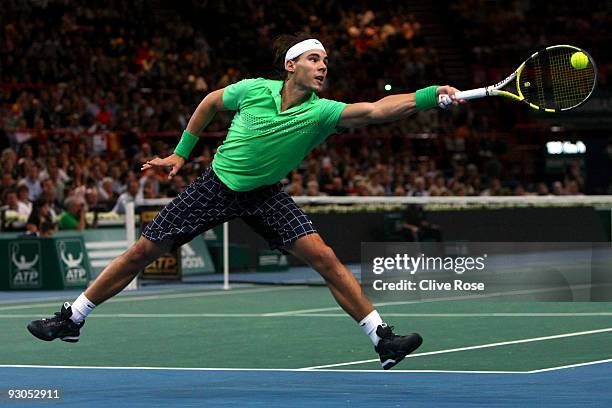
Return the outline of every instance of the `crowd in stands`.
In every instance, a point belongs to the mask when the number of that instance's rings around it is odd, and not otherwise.
[[[27,143],[20,145],[20,149],[6,148],[1,153],[2,167],[2,178],[0,182],[0,196],[2,200],[0,212],[16,216],[18,221],[27,220],[27,230],[40,233],[51,232],[57,227],[64,229],[83,229],[87,227],[95,227],[98,213],[125,214],[125,204],[132,201],[137,203],[145,199],[176,196],[199,174],[202,168],[210,163],[211,153],[205,148],[198,159],[186,165],[180,174],[168,181],[167,173],[150,170],[143,173],[139,171],[143,163],[154,157],[150,145],[145,141],[139,154],[128,158],[123,150],[119,150],[114,158],[109,159],[90,153],[85,140],[73,147],[69,142],[60,143],[47,142],[44,149],[36,149]],[[96,215],[91,222],[86,222],[84,215],[89,212]]]
[[[58,227],[64,229],[80,229],[96,226],[97,214],[104,213],[124,214],[126,202],[133,201],[137,204],[144,199],[176,196],[210,164],[214,152],[206,146],[198,156],[186,164],[179,174],[169,181],[165,170],[149,170],[141,174],[139,170],[143,163],[154,156],[155,150],[147,143],[143,143],[141,153],[129,158],[119,149],[117,156],[110,159],[88,153],[86,142],[81,142],[74,148],[68,142],[57,145],[53,142],[48,142],[45,149],[34,150],[29,144],[22,144],[18,152],[9,147],[2,151],[2,175],[0,190],[2,200],[1,213],[11,212],[27,220],[27,230],[43,235],[52,232]],[[303,163],[284,180],[286,191],[292,195],[367,196],[436,196],[495,195],[551,195],[579,194],[583,181],[578,163],[569,167],[565,178],[548,185],[544,182],[526,185],[516,180],[513,184],[502,183],[499,163],[493,155],[481,169],[474,164],[455,163],[450,171],[439,168],[437,161],[431,158],[418,158],[408,150],[400,154],[381,154],[386,148],[372,149],[363,145],[357,152],[349,146],[337,146],[330,142],[315,149]],[[167,144],[161,143],[158,152],[163,154],[169,151]],[[95,214],[93,220],[86,222],[84,215],[88,212]]]
[[[555,44],[566,44],[571,37],[571,44],[577,45],[589,51],[598,60],[599,78],[599,87],[605,89],[611,85],[606,81],[611,68],[610,51],[607,45],[610,38],[609,27],[612,22],[612,11],[608,3],[594,0],[588,0],[577,2],[540,2],[529,0],[518,0],[502,3],[483,0],[452,0],[448,5],[456,17],[472,55],[470,59],[474,67],[482,68],[474,76],[474,81],[497,82],[496,76],[500,74],[494,70],[507,66],[512,66],[525,59],[529,51],[536,50]],[[493,69],[485,73],[487,67]]]
[[[427,46],[421,23],[401,1],[302,2],[245,1],[237,9],[224,2],[182,3],[111,0],[76,3],[64,0],[28,2],[6,0],[0,14],[0,138],[2,176],[0,190],[3,211],[13,211],[28,219],[28,229],[46,235],[58,227],[83,229],[96,223],[85,219],[84,213],[124,212],[126,202],[150,198],[176,196],[210,164],[223,133],[201,143],[184,169],[171,182],[163,171],[140,172],[140,165],[152,157],[168,155],[198,102],[208,92],[246,77],[266,76],[281,65],[274,65],[271,44],[276,34],[303,30],[317,33],[330,50],[329,87],[324,96],[342,101],[375,100],[383,96],[385,79],[394,79],[397,91],[406,91],[444,81],[444,70],[435,49]],[[411,120],[354,132],[349,139],[332,139],[315,149],[303,163],[283,181],[292,195],[393,195],[402,196],[548,194],[578,194],[584,191],[584,176],[579,164],[573,164],[556,180],[523,180],[499,158],[509,149],[500,138],[484,134],[491,129],[486,117],[478,118],[465,110],[453,112],[421,112]],[[222,133],[231,121],[231,113],[220,113],[207,130]],[[459,16],[472,19],[470,7],[453,2]],[[226,31],[206,30],[202,27],[215,27],[223,20]],[[405,136],[426,133],[427,138]],[[486,55],[481,46],[473,52]],[[520,13],[506,19],[522,18]]]
[[[580,195],[584,183],[580,163],[576,161],[567,166],[566,173],[550,184],[545,182],[526,183],[517,179],[502,181],[501,164],[494,155],[482,161],[482,167],[459,160],[443,168],[439,167],[440,161],[427,157],[417,157],[408,151],[400,154],[392,154],[384,149],[371,149],[365,146],[352,154],[348,147],[330,147],[329,144],[320,147],[296,170],[288,178],[287,191],[293,195],[368,196],[493,196],[516,195]]]
[[[268,75],[282,67],[275,65],[270,45],[279,30],[270,28],[270,21],[278,21],[278,9],[265,1],[254,4],[247,2],[242,7],[244,14],[228,20],[228,27],[244,18],[254,27],[260,27],[257,33],[247,30],[236,30],[234,38],[217,37],[215,33],[200,29],[208,20],[217,21],[224,15],[226,4],[206,3],[205,10],[196,5],[181,16],[179,9],[161,17],[144,2],[119,1],[83,3],[77,6],[68,1],[22,2],[8,0],[3,3],[3,36],[0,53],[0,82],[6,85],[0,90],[3,127],[10,129],[39,129],[60,128],[78,131],[104,129],[125,132],[176,132],[184,127],[193,109],[207,91],[223,87],[247,76]],[[321,10],[314,5],[287,5],[286,14],[296,23],[290,33],[301,29],[319,31],[331,51],[330,90],[326,96],[348,101],[370,99],[380,96],[382,79],[399,75],[404,88],[413,90],[442,78],[434,49],[425,48],[419,23],[398,5],[377,14],[365,7],[360,14],[356,5]],[[225,130],[232,117],[227,113],[223,119],[212,124],[210,130]],[[393,4],[387,1],[377,7]],[[327,29],[332,22],[334,29]]]

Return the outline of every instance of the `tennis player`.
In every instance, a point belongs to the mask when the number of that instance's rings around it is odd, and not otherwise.
[[[224,142],[219,148],[210,167],[183,192],[167,205],[145,229],[140,238],[131,248],[110,263],[88,289],[71,305],[67,301],[52,318],[33,321],[26,327],[37,338],[48,341],[58,338],[70,342],[77,342],[86,317],[94,308],[121,291],[140,271],[168,250],[181,246],[214,226],[239,217],[266,239],[271,247],[287,251],[307,263],[321,274],[339,305],[359,324],[372,341],[384,369],[391,368],[421,345],[422,337],[415,333],[404,336],[397,335],[386,325],[365,295],[353,274],[339,261],[330,247],[326,245],[308,217],[281,187],[279,181],[300,164],[311,149],[339,130],[404,119],[418,111],[438,107],[438,95],[446,94],[451,96],[440,103],[457,104],[454,96],[456,89],[449,86],[431,86],[409,94],[391,95],[373,103],[358,103],[350,104],[319,98],[316,94],[323,89],[328,71],[328,57],[322,42],[304,35],[278,37],[275,48],[286,73],[286,80],[246,79],[208,94],[195,110],[173,154],[165,158],[155,158],[142,165],[143,170],[155,167],[171,168],[169,178],[175,176],[198,141],[198,134],[211,122],[217,111],[230,110],[236,112]]]

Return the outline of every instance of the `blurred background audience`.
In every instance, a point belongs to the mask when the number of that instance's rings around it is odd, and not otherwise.
[[[308,30],[324,41],[330,55],[329,82],[323,96],[347,102],[376,100],[390,93],[409,92],[436,82],[466,88],[498,82],[533,50],[566,40],[568,31],[576,35],[572,42],[589,50],[599,62],[599,94],[610,97],[607,73],[610,69],[608,45],[612,12],[605,2],[588,2],[589,6],[520,0],[502,4],[483,0],[455,0],[436,5],[385,0],[373,3],[368,1],[304,2],[243,1],[235,8],[231,2],[109,1],[74,2],[66,0],[23,1],[6,0],[0,14],[0,128],[2,212],[14,212],[28,219],[29,231],[53,231],[57,220],[61,228],[85,228],[82,213],[112,211],[123,214],[126,202],[147,198],[176,196],[209,165],[233,115],[228,112],[218,114],[188,163],[171,182],[163,171],[140,172],[141,164],[153,157],[170,154],[196,105],[209,92],[244,78],[282,74],[281,65],[275,65],[270,45],[277,34]],[[284,181],[291,195],[370,196],[529,195],[612,194],[612,141],[609,123],[591,130],[571,121],[561,126],[524,107],[490,99],[447,111],[427,111],[401,122],[350,131],[317,147]],[[547,155],[546,140],[587,140],[587,154],[559,158]],[[452,33],[444,28],[452,22]]]

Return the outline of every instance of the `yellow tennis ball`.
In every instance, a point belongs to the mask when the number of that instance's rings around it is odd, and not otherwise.
[[[587,56],[582,52],[577,52],[571,55],[571,64],[574,68],[578,70],[583,69],[587,67],[589,61]]]

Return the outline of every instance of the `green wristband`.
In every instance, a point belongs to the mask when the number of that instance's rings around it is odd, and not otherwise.
[[[415,96],[417,110],[424,110],[434,108],[438,106],[436,93],[437,91],[438,85],[433,85],[416,91],[416,98]]]
[[[181,138],[179,142],[174,151],[174,153],[186,159],[188,158],[191,152],[197,143],[199,139],[199,137],[193,134],[187,130],[184,130]]]

